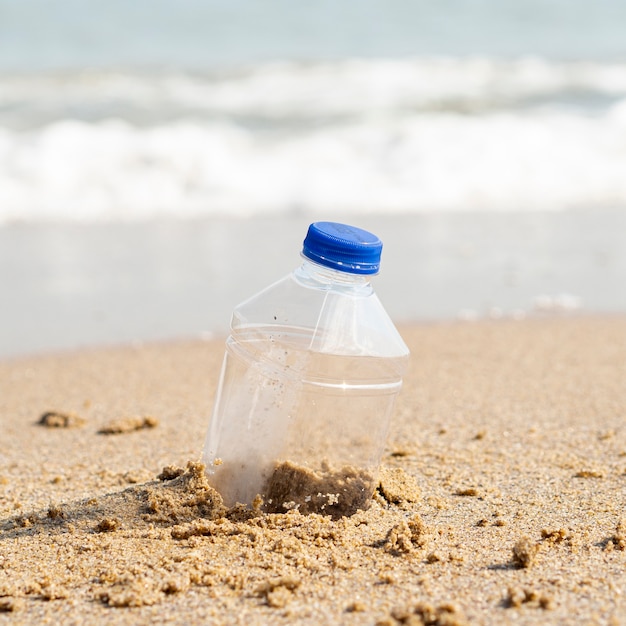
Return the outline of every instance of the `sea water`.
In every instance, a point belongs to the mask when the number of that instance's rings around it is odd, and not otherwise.
[[[626,4],[618,0],[589,3],[557,0],[482,0],[433,2],[291,3],[284,0],[227,2],[223,0],[170,2],[67,2],[53,5],[43,0],[0,0],[0,222],[133,220],[315,213],[331,210],[345,214],[483,211],[558,211],[585,208],[626,208]]]

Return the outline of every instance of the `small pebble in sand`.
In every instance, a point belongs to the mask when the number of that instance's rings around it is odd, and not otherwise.
[[[159,423],[156,418],[149,416],[145,416],[141,417],[130,417],[112,421],[101,428],[97,433],[106,435],[117,434],[122,434],[144,429],[151,429],[156,427]]]
[[[77,428],[82,426],[85,424],[86,420],[74,413],[68,412],[48,411],[41,415],[38,424],[47,428]]]

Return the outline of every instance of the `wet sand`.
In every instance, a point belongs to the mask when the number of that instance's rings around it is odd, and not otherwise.
[[[11,295],[3,300],[0,330],[0,358],[102,344],[198,337],[206,332],[226,332],[233,307],[298,266],[302,241],[311,222],[329,215],[301,213],[290,215],[175,220],[159,219],[135,222],[73,223],[16,223],[0,225],[0,290]],[[359,216],[359,226],[378,234],[384,243],[381,274],[372,281],[377,293],[392,319],[414,321],[532,314],[537,311],[571,309],[590,314],[626,311],[626,291],[623,287],[626,274],[626,210],[602,211],[595,208],[580,211],[429,213],[409,215],[383,213]],[[356,215],[333,215],[332,219],[352,224]]]
[[[34,623],[379,624],[626,624],[626,317],[558,318],[413,325],[402,329],[413,358],[398,405],[384,462],[387,469],[370,509],[338,520],[316,515],[269,514],[224,508],[198,465],[222,356],[222,341],[151,344],[4,361],[0,368],[0,623]]]

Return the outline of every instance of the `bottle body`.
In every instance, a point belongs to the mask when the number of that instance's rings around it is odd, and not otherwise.
[[[299,269],[235,309],[204,453],[209,478],[229,506],[239,502],[250,505],[259,494],[267,511],[276,513],[297,507],[301,512],[318,512],[346,516],[367,505],[376,485],[377,472],[386,439],[394,401],[400,388],[409,352],[372,289],[367,278],[336,272],[306,260]]]

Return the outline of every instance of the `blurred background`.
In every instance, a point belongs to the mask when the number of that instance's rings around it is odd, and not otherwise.
[[[373,0],[297,3],[285,0],[0,0],[0,358],[100,344],[202,336],[226,331],[233,305],[294,268],[309,221],[320,219],[344,221],[375,231],[385,242],[382,271],[374,286],[396,322],[570,313],[626,312],[626,3],[620,0]]]

